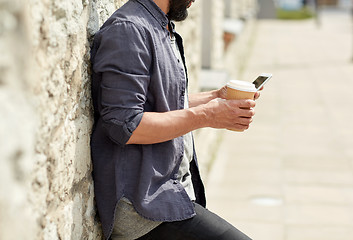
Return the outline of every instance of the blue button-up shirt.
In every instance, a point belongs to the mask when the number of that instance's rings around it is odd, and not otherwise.
[[[187,219],[195,215],[193,205],[188,195],[177,180],[179,167],[183,158],[184,146],[182,136],[166,142],[148,145],[126,145],[133,132],[139,124],[145,112],[167,112],[184,108],[184,98],[187,82],[184,71],[185,63],[183,46],[181,37],[173,30],[183,59],[183,63],[178,63],[170,43],[170,35],[167,29],[168,19],[162,10],[151,0],[130,0],[109,18],[95,36],[91,54],[93,72],[92,81],[92,95],[95,115],[95,123],[91,140],[91,148],[96,201],[105,236],[109,239],[114,221],[114,214],[117,202],[124,196],[130,200],[139,214],[149,219],[159,221],[175,221]],[[197,202],[205,206],[205,198],[203,185],[198,170],[195,153],[190,168]]]

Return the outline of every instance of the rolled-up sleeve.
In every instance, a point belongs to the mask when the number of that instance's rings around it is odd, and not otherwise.
[[[100,115],[105,133],[116,143],[122,145],[126,144],[133,132],[139,124],[143,115],[150,78],[150,74],[151,56],[143,29],[139,28],[130,22],[122,22],[110,26],[103,32],[100,41],[93,63],[93,71],[101,75],[101,82],[99,83],[100,101]]]

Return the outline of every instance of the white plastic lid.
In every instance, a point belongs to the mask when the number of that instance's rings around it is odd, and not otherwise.
[[[227,83],[227,87],[229,87],[237,90],[251,92],[256,92],[257,90],[254,84],[253,83],[237,80],[231,80]]]

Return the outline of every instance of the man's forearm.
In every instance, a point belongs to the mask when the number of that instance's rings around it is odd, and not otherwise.
[[[139,125],[135,130],[132,135],[127,144],[151,144],[163,142],[176,138],[196,129],[208,126],[207,125],[206,114],[202,108],[188,108],[190,109],[179,110],[162,113],[150,112],[145,112]]]
[[[219,97],[219,90],[212,90],[214,91],[202,92],[193,94],[189,94],[188,96],[189,98],[189,106],[192,107],[198,106],[202,104],[204,104],[214,99]]]
[[[134,131],[127,144],[151,144],[163,142],[176,138],[196,129],[205,127],[237,129],[242,130],[246,130],[251,122],[254,115],[255,102],[251,100],[219,100],[215,99],[204,104],[186,109],[161,113],[151,112],[145,112],[139,125]]]

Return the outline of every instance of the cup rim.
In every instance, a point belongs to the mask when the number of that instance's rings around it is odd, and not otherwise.
[[[229,84],[233,81],[244,82],[246,81],[234,80],[230,80],[227,84],[226,86],[233,89],[246,92],[257,92],[257,89],[255,88],[251,90],[244,88],[232,86]]]

